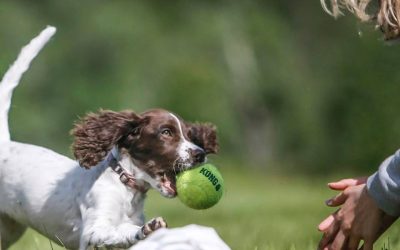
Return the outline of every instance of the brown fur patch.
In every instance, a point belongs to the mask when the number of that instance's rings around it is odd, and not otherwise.
[[[89,113],[82,119],[76,123],[71,133],[75,138],[72,147],[74,155],[82,167],[89,168],[95,166],[105,158],[114,145],[117,145],[119,140],[126,134],[133,133],[140,123],[142,119],[132,111],[125,111],[117,112],[106,110],[101,110],[97,113]]]
[[[186,125],[189,131],[188,132],[188,136],[191,141],[198,146],[205,150],[206,154],[214,154],[218,153],[219,149],[219,143],[218,145],[216,126],[210,123],[186,123]]]

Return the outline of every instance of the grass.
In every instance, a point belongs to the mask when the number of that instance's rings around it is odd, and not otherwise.
[[[287,176],[270,176],[256,172],[231,169],[226,168],[221,171],[224,175],[226,192],[219,204],[209,210],[199,211],[187,208],[176,199],[170,200],[163,198],[155,192],[151,191],[145,208],[147,218],[162,216],[166,219],[170,227],[178,227],[194,223],[214,227],[223,239],[235,250],[315,250],[321,234],[316,230],[316,225],[334,209],[324,207],[324,201],[335,193],[326,189],[325,183],[333,179],[324,177],[318,178],[311,178]],[[48,240],[32,231],[28,231],[10,250],[30,250],[63,249],[54,244],[51,246]],[[376,244],[374,249],[400,249],[400,225],[394,225]]]

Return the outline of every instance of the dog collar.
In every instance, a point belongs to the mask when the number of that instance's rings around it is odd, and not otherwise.
[[[145,193],[149,190],[145,187],[137,184],[136,179],[134,175],[127,172],[120,164],[115,156],[115,150],[113,149],[111,153],[109,155],[109,165],[113,171],[119,175],[119,178],[122,183],[127,186],[140,192]]]

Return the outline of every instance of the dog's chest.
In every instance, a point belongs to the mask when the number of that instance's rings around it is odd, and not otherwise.
[[[87,208],[93,207],[97,210],[96,214],[101,214],[103,218],[108,218],[113,224],[117,225],[124,222],[132,223],[136,225],[144,225],[144,203],[146,196],[146,194],[130,188],[121,183],[118,176],[108,168],[103,175],[99,177],[99,178],[93,186],[93,188],[89,191],[89,195],[85,199],[85,203],[87,204]]]
[[[130,203],[130,215],[129,217],[133,220],[136,225],[143,225],[144,223],[145,218],[144,217],[144,203],[146,196],[147,195],[136,191],[137,192],[133,193],[133,196]]]

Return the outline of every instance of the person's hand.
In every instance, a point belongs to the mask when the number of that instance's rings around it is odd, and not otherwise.
[[[336,182],[327,185],[332,189],[342,191],[340,194],[327,201],[327,205],[333,207],[342,205],[342,207],[321,222],[318,228],[324,234],[319,244],[318,249],[328,250],[343,249],[350,249],[348,250],[358,249],[360,242],[364,240],[364,245],[362,249],[367,250],[372,250],[373,244],[379,237],[397,218],[388,215],[378,208],[374,200],[368,194],[365,183],[367,178],[362,177],[353,179],[346,179]]]

